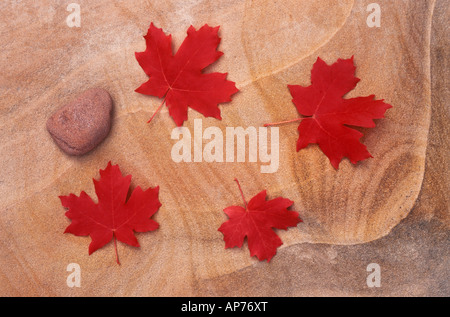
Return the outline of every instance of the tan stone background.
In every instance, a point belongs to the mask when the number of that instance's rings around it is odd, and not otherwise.
[[[80,28],[69,28],[65,22],[69,1],[8,1],[0,2],[0,96],[0,296],[236,296],[449,296],[449,142],[448,41],[449,7],[445,0],[422,1],[378,0],[382,10],[381,28],[369,28],[366,23],[368,0],[172,1],[80,1],[82,19]],[[286,84],[309,85],[311,68],[318,55],[328,63],[355,55],[356,75],[362,80],[348,97],[373,94],[394,106],[374,129],[365,129],[363,141],[374,157],[355,166],[345,159],[336,172],[316,145],[296,153],[297,125],[280,126],[280,168],[276,174],[260,174],[258,163],[206,163],[176,164],[169,157],[174,141],[169,136],[175,125],[165,108],[149,126],[146,122],[159,104],[159,99],[138,94],[133,91],[147,78],[134,58],[134,52],[145,50],[144,35],[151,21],[173,36],[175,50],[180,45],[189,26],[220,25],[222,58],[207,70],[225,72],[240,90],[230,103],[221,106],[223,120],[203,119],[203,127],[252,126],[293,118],[297,115]],[[137,234],[141,249],[118,244],[122,265],[116,265],[112,242],[88,257],[89,238],[62,234],[68,223],[58,197],[84,190],[95,198],[92,181],[110,160],[121,167],[123,173],[133,175],[132,186],[161,186],[160,199],[163,205],[155,217],[162,227],[156,232]],[[278,232],[284,243],[270,263],[250,258],[248,248],[225,250],[222,234],[216,230],[226,218],[222,208],[240,203],[240,195],[233,180],[237,176],[249,197],[266,188],[270,197],[283,196],[292,199],[304,222],[296,228]],[[46,120],[56,108],[91,86],[100,86],[110,91],[115,103],[113,127],[109,137],[95,150],[81,158],[68,157],[57,148],[45,129]],[[379,263],[382,270],[382,288],[370,289],[366,284],[368,263]],[[80,264],[82,271],[82,288],[68,288],[66,266],[72,262]],[[185,126],[193,130],[193,119],[203,117],[191,110]]]

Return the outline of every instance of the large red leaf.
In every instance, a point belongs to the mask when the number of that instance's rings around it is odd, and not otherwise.
[[[311,85],[307,87],[292,85],[288,86],[297,110],[304,117],[290,121],[301,121],[299,128],[299,138],[297,144],[297,152],[310,144],[317,143],[321,149],[329,159],[333,167],[337,169],[342,159],[347,156],[353,164],[371,157],[365,145],[359,141],[364,134],[348,126],[356,126],[366,128],[376,127],[373,119],[383,119],[386,110],[393,107],[382,100],[376,100],[374,95],[349,99],[343,99],[344,95],[355,88],[359,80],[355,75],[355,68],[352,58],[345,60],[340,59],[330,67],[322,59],[318,58],[311,72]]]
[[[156,230],[160,225],[150,218],[157,212],[161,205],[158,198],[159,187],[148,189],[144,192],[139,186],[134,189],[129,199],[127,200],[131,179],[131,175],[123,177],[118,165],[113,165],[109,162],[105,170],[100,170],[100,181],[93,179],[98,200],[96,204],[83,190],[78,198],[74,193],[67,196],[60,196],[61,204],[68,209],[66,216],[73,221],[66,229],[64,233],[71,233],[78,236],[90,236],[92,240],[89,246],[89,255],[105,245],[114,237],[117,263],[120,264],[117,253],[116,239],[132,246],[139,247],[139,244],[133,232],[144,232]]]
[[[187,32],[187,36],[175,55],[173,55],[171,35],[166,36],[162,30],[155,27],[152,22],[145,38],[147,47],[145,51],[135,54],[140,65],[150,79],[135,90],[139,93],[164,98],[163,102],[155,113],[155,115],[165,102],[177,126],[181,126],[188,117],[188,107],[192,108],[206,116],[221,119],[220,111],[218,104],[231,101],[231,96],[238,91],[234,82],[226,80],[227,73],[213,73],[203,74],[201,70],[213,63],[222,56],[222,52],[216,50],[220,42],[218,35],[219,26],[214,28],[205,25],[197,31],[192,25]]]
[[[282,229],[286,230],[289,227],[295,227],[301,220],[298,213],[287,209],[295,202],[281,197],[266,201],[267,194],[265,190],[256,195],[247,204],[238,181],[239,186],[245,207],[237,206],[233,206],[223,209],[230,219],[223,223],[218,230],[224,234],[225,248],[242,247],[245,238],[246,236],[251,256],[256,256],[260,261],[267,260],[269,262],[276,253],[278,247],[283,244],[278,235],[274,232],[273,228]]]

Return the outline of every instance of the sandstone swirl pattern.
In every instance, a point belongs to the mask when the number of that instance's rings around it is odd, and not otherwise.
[[[46,0],[35,4],[8,2],[0,4],[1,56],[0,163],[0,295],[182,295],[223,293],[223,282],[202,284],[259,263],[244,249],[225,250],[221,233],[216,230],[226,218],[222,208],[241,202],[233,180],[237,175],[249,196],[269,187],[272,197],[281,196],[294,200],[304,222],[298,226],[280,234],[285,246],[293,246],[299,251],[292,256],[301,257],[302,247],[322,251],[318,244],[341,245],[363,244],[386,236],[411,212],[422,185],[431,114],[430,38],[434,1],[379,1],[382,7],[382,28],[369,28],[366,24],[368,0],[213,1],[110,1],[82,2],[82,28],[68,28],[65,23],[68,12],[58,1]],[[176,164],[169,158],[173,143],[170,134],[175,125],[167,113],[162,113],[148,126],[146,122],[161,100],[136,94],[133,90],[146,79],[133,55],[146,48],[142,37],[152,21],[172,35],[177,49],[188,26],[220,25],[222,58],[209,71],[227,72],[240,90],[229,104],[221,106],[223,120],[205,119],[202,127],[257,126],[298,116],[286,84],[309,85],[311,67],[318,56],[330,63],[339,58],[354,58],[360,83],[347,97],[373,94],[394,106],[376,128],[365,131],[364,141],[374,158],[354,166],[345,159],[337,173],[315,145],[296,153],[296,125],[280,127],[280,169],[274,174],[260,174],[258,163],[212,163]],[[162,225],[156,235],[138,235],[141,250],[119,245],[122,267],[115,264],[111,244],[89,257],[86,252],[90,239],[61,234],[68,223],[57,196],[84,191],[93,195],[92,179],[109,160],[120,166],[124,174],[132,174],[134,183],[146,188],[159,185],[162,206],[155,220]],[[69,157],[57,148],[45,128],[45,123],[56,107],[71,101],[68,97],[94,86],[103,87],[110,92],[115,104],[113,123],[108,139],[82,158]],[[66,265],[74,261],[82,266],[84,282],[80,289],[69,289],[66,284]],[[202,116],[190,110],[186,127],[193,129],[193,120]]]

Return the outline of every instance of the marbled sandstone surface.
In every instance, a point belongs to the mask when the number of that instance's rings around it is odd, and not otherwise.
[[[380,0],[382,19],[380,28],[369,28],[366,23],[369,0],[203,1],[77,1],[82,7],[81,28],[68,28],[66,5],[57,0],[6,2],[0,4],[1,73],[0,78],[0,290],[1,296],[98,296],[263,295],[286,296],[309,295],[448,295],[449,155],[448,32],[449,8],[445,0]],[[133,92],[147,78],[134,58],[134,53],[145,50],[144,36],[151,21],[173,35],[175,49],[179,47],[189,26],[220,25],[222,58],[207,70],[225,72],[240,90],[231,103],[221,106],[223,120],[203,119],[203,127],[246,127],[295,118],[297,114],[286,84],[309,85],[311,68],[318,55],[330,64],[339,58],[354,57],[360,83],[347,97],[375,95],[393,106],[375,128],[364,130],[364,141],[374,158],[354,166],[345,159],[336,172],[316,145],[296,153],[295,146],[298,135],[296,125],[280,127],[280,168],[275,174],[260,174],[260,163],[174,163],[171,158],[173,121],[165,108],[148,126],[147,121],[162,100]],[[156,232],[137,234],[141,249],[118,244],[122,266],[116,265],[112,243],[88,257],[89,238],[62,234],[69,222],[57,196],[84,191],[95,198],[92,181],[109,161],[119,164],[123,173],[133,175],[132,186],[151,187],[159,185],[162,206],[154,218],[162,225]],[[216,230],[226,218],[222,208],[240,203],[240,195],[233,180],[237,176],[249,197],[267,187],[270,197],[282,196],[294,200],[304,222],[295,228],[279,232],[284,244],[269,264],[250,258],[248,248],[225,250],[222,234]],[[102,87],[110,92],[115,104],[112,128],[108,137],[96,149],[81,157],[68,156],[57,148],[46,129],[46,121],[56,109],[89,87]],[[382,287],[376,290],[366,288],[366,265],[379,262],[383,271]],[[73,289],[66,286],[68,263],[78,263],[82,270],[82,287]],[[186,125],[192,132],[194,119],[203,117],[191,109]]]

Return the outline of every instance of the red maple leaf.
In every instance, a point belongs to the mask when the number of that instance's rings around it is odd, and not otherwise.
[[[242,247],[245,238],[246,236],[251,256],[255,256],[261,261],[265,260],[270,261],[272,257],[276,254],[277,248],[283,244],[278,235],[274,232],[273,228],[282,229],[287,230],[288,227],[295,227],[301,220],[297,212],[286,210],[295,202],[281,197],[266,201],[266,190],[265,190],[256,195],[247,203],[245,199],[239,183],[235,178],[243,199],[245,207],[237,206],[233,206],[223,209],[230,219],[223,223],[218,230],[224,234],[225,248]]]
[[[374,119],[384,118],[385,111],[393,106],[376,99],[374,95],[349,99],[343,99],[344,95],[355,88],[360,79],[354,76],[356,67],[353,65],[353,57],[346,60],[340,59],[330,67],[322,59],[318,58],[311,72],[311,85],[307,87],[295,85],[288,85],[294,103],[299,113],[305,117],[282,122],[276,124],[300,121],[299,129],[299,138],[297,144],[297,152],[310,144],[317,143],[324,153],[329,159],[333,167],[337,170],[343,157],[348,157],[353,164],[372,157],[365,145],[360,142],[363,133],[347,126],[355,126],[367,128],[375,127]],[[275,124],[265,124],[269,126]]]
[[[93,179],[96,193],[98,198],[98,203],[94,203],[83,190],[78,198],[75,194],[59,197],[63,206],[69,209],[65,215],[72,220],[71,224],[67,227],[64,233],[71,233],[77,236],[90,236],[92,240],[89,246],[89,255],[105,245],[114,238],[116,261],[120,264],[118,256],[116,239],[132,246],[138,247],[140,246],[133,232],[144,232],[156,230],[160,225],[150,218],[157,212],[161,205],[158,198],[159,187],[151,188],[144,191],[139,187],[135,188],[127,201],[127,197],[131,180],[131,175],[123,177],[118,165],[112,165],[110,161],[105,170],[100,170],[100,181]]]
[[[221,119],[220,110],[217,104],[231,101],[231,96],[238,91],[234,82],[226,80],[227,73],[213,73],[203,74],[202,70],[220,58],[224,54],[216,49],[220,42],[218,35],[219,26],[214,28],[205,25],[197,31],[192,25],[187,32],[187,36],[175,55],[173,56],[171,35],[166,36],[162,30],[155,27],[152,22],[145,38],[147,47],[145,51],[135,54],[137,60],[144,71],[151,78],[135,90],[139,93],[154,96],[164,99],[149,121],[150,122],[165,102],[177,126],[181,126],[188,117],[188,106],[208,117]]]

